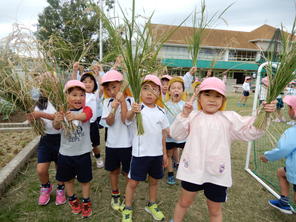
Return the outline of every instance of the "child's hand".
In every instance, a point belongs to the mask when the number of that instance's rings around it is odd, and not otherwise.
[[[269,161],[268,160],[265,156],[260,156],[260,160],[265,163]]]
[[[118,92],[116,96],[116,100],[121,103],[124,101],[124,96],[122,92]]]
[[[275,100],[273,101],[269,104],[265,103],[267,102],[265,101],[262,102],[263,107],[266,112],[275,112],[276,108],[277,101]]]
[[[136,103],[133,103],[131,107],[131,111],[135,113],[140,113],[141,111],[141,105]]]
[[[67,121],[71,121],[76,120],[76,114],[73,113],[69,111],[67,111],[65,115],[65,116],[67,120]]]
[[[116,110],[120,104],[120,103],[116,98],[111,104],[112,109]]]
[[[73,65],[73,71],[76,71],[77,72],[79,68],[79,62],[75,62]]]
[[[187,102],[187,104],[186,102],[183,108],[182,115],[182,116],[186,118],[187,118],[192,111],[193,110],[193,106],[191,102]]]
[[[57,122],[62,122],[64,118],[64,116],[62,112],[56,112],[54,115],[54,121]]]

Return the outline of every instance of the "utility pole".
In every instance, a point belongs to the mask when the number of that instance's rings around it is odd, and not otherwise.
[[[103,56],[103,46],[102,35],[103,37],[102,32],[102,20],[100,17],[99,27],[100,31],[99,29],[99,39],[100,37],[99,42],[99,58],[100,62],[102,62]],[[103,13],[103,0],[100,0],[100,8]]]

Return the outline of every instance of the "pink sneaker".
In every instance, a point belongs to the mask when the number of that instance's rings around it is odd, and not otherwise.
[[[56,199],[55,204],[57,205],[61,205],[66,203],[66,199],[64,190],[61,190],[57,189],[56,192]]]
[[[50,185],[50,187],[48,188],[41,187],[40,190],[40,194],[38,202],[38,204],[43,206],[48,204],[48,203],[50,200],[50,194],[52,190],[53,186],[54,185]]]

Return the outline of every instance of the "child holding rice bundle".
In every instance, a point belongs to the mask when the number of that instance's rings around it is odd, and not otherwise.
[[[54,161],[56,165],[60,146],[60,131],[53,128],[52,123],[53,118],[56,111],[52,104],[48,100],[47,98],[39,94],[39,96],[34,112],[27,115],[28,120],[31,121],[35,119],[41,119],[44,123],[45,128],[44,131],[45,134],[41,136],[40,141],[38,145],[37,152],[37,163],[36,170],[41,184],[40,189],[40,195],[38,200],[38,204],[43,206],[48,204],[50,200],[50,194],[54,186],[49,182],[49,169],[51,161]],[[56,192],[56,196],[55,205],[61,205],[65,203],[66,199],[64,191],[64,185],[62,182],[58,182]]]
[[[58,159],[58,165],[56,179],[65,183],[66,191],[69,198],[69,203],[73,214],[77,214],[81,213],[84,218],[91,216],[92,213],[90,195],[90,182],[92,179],[92,169],[90,151],[91,153],[90,126],[90,120],[92,116],[92,111],[90,107],[85,106],[85,93],[86,89],[84,84],[77,80],[70,80],[65,84],[64,91],[66,95],[68,110],[66,113],[60,112],[56,113],[54,118],[53,125],[55,129],[61,129],[61,141]],[[68,135],[62,127],[62,122],[64,119],[77,122],[75,130]],[[75,176],[80,183],[82,190],[82,205],[76,196],[74,190],[74,182]]]
[[[168,90],[166,94],[166,114],[169,121],[169,124],[172,124],[178,114],[182,112],[183,106],[185,105],[186,95],[184,91],[184,82],[182,78],[180,77],[174,77],[169,81],[168,86]],[[174,177],[173,167],[173,163],[172,159],[174,152],[175,152],[179,151],[176,149],[180,148],[184,148],[185,142],[185,140],[179,141],[174,140],[174,139],[169,136],[166,139],[166,146],[168,158],[168,165],[167,169],[168,173],[167,183],[171,185],[176,184],[176,181]],[[179,162],[179,155],[177,155],[177,162]]]
[[[119,72],[115,70],[109,70],[102,78],[102,83],[104,90],[105,99],[103,104],[102,119],[106,121],[108,128],[105,153],[105,169],[111,173],[109,173],[112,193],[111,194],[111,207],[115,210],[120,210],[121,208],[119,185],[119,177],[121,170],[126,177],[130,168],[131,155],[132,149],[131,138],[130,138],[128,125],[126,122],[127,111],[131,109],[131,105],[133,101],[128,89],[123,89],[123,75]]]
[[[266,152],[260,158],[263,162],[274,161],[284,158],[286,159],[286,166],[282,167],[277,170],[277,176],[278,176],[281,193],[280,199],[274,200],[268,200],[268,204],[286,214],[293,214],[293,208],[289,204],[288,193],[289,195],[289,184],[293,184],[294,196],[294,201],[296,204],[296,143],[295,139],[296,129],[296,125],[286,130],[277,143],[277,147],[272,150]],[[291,119],[294,120],[296,119],[296,96],[285,96],[283,101],[288,105],[288,114]]]
[[[99,110],[98,109],[98,104],[100,101],[100,96],[97,90],[98,90],[98,85],[96,80],[93,74],[93,72],[85,72],[81,77],[80,81],[84,83],[86,91],[86,104],[84,104],[92,109],[93,116],[90,120],[90,136],[92,144],[93,149],[92,150],[96,159],[96,163],[98,169],[104,167],[104,164],[101,156],[99,147],[100,143],[99,124],[98,125],[97,115]]]
[[[144,130],[144,134],[138,135],[136,127],[134,128],[132,146],[132,157],[130,170],[128,175],[129,179],[126,189],[125,209],[122,212],[122,222],[132,222],[132,203],[135,191],[139,183],[146,180],[147,174],[149,175],[149,201],[145,209],[145,210],[152,215],[155,220],[164,220],[164,215],[160,210],[156,202],[157,198],[158,180],[163,177],[163,166],[167,167],[167,158],[165,145],[166,131],[169,125],[164,110],[158,105],[161,105],[161,83],[159,78],[154,75],[147,75],[142,83],[141,92],[140,96],[142,103],[138,104],[134,103],[132,106],[132,110],[128,112],[127,119],[131,121],[135,124],[135,115],[141,111]]]
[[[250,83],[252,78],[250,76],[246,76],[245,79],[244,84],[243,82],[242,88],[243,90],[242,95],[239,102],[238,101],[238,106],[245,106],[248,98],[249,97],[251,88],[250,87]]]
[[[207,200],[210,221],[222,221],[222,203],[226,201],[227,189],[232,186],[230,153],[231,141],[238,140],[248,141],[256,139],[263,135],[264,131],[257,129],[253,126],[254,117],[243,117],[232,111],[223,111],[226,103],[225,89],[225,85],[222,80],[214,77],[210,77],[203,80],[199,87],[198,100],[198,111],[193,111],[192,103],[186,103],[181,114],[179,114],[170,128],[170,136],[178,140],[186,139],[186,143],[181,158],[177,174],[177,178],[181,180],[182,189],[180,197],[175,208],[173,221],[178,222],[182,221],[186,213],[187,209],[191,206],[198,191],[203,190]],[[262,103],[266,112],[275,112],[275,102],[271,104]]]

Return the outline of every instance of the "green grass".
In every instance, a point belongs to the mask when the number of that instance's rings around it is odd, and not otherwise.
[[[272,222],[276,222],[280,221],[291,222],[296,221],[296,215],[285,215],[267,205],[267,200],[275,198],[267,191],[254,179],[244,171],[245,160],[247,144],[244,142],[234,142],[232,146],[232,157],[233,185],[228,191],[228,200],[223,206],[224,221],[229,222],[249,222],[253,221]],[[39,184],[35,170],[36,161],[36,157],[33,157],[22,171],[18,175],[14,182],[0,199],[0,221],[6,222],[11,221],[74,221],[81,220],[80,216],[72,215],[68,205],[59,206],[55,206],[54,201],[55,195],[52,195],[52,199],[48,205],[43,207],[37,205],[37,201],[39,193]],[[93,163],[93,178],[91,192],[91,197],[93,204],[93,216],[87,221],[112,222],[120,221],[121,217],[120,213],[113,211],[110,206],[110,187],[108,177],[108,173],[102,169],[96,169]],[[180,185],[170,186],[166,184],[166,177],[160,181],[159,192],[159,203],[160,207],[164,212],[167,221],[172,215],[174,207],[179,195]],[[149,222],[154,220],[144,210],[147,198],[147,191],[148,183],[142,182],[138,187],[134,203],[134,222]],[[200,192],[191,208],[189,210],[184,221],[188,222],[199,221],[209,221],[205,198],[202,192]],[[246,115],[250,113],[251,109],[251,97],[246,107],[237,107],[236,104],[239,98],[240,94],[231,94],[228,100],[228,109],[237,111],[242,115]],[[55,168],[52,166],[50,170],[51,181],[54,181]],[[122,193],[124,189],[124,180],[121,176],[120,183]],[[81,196],[80,187],[77,185],[78,196]],[[103,131],[100,138],[103,139]]]

